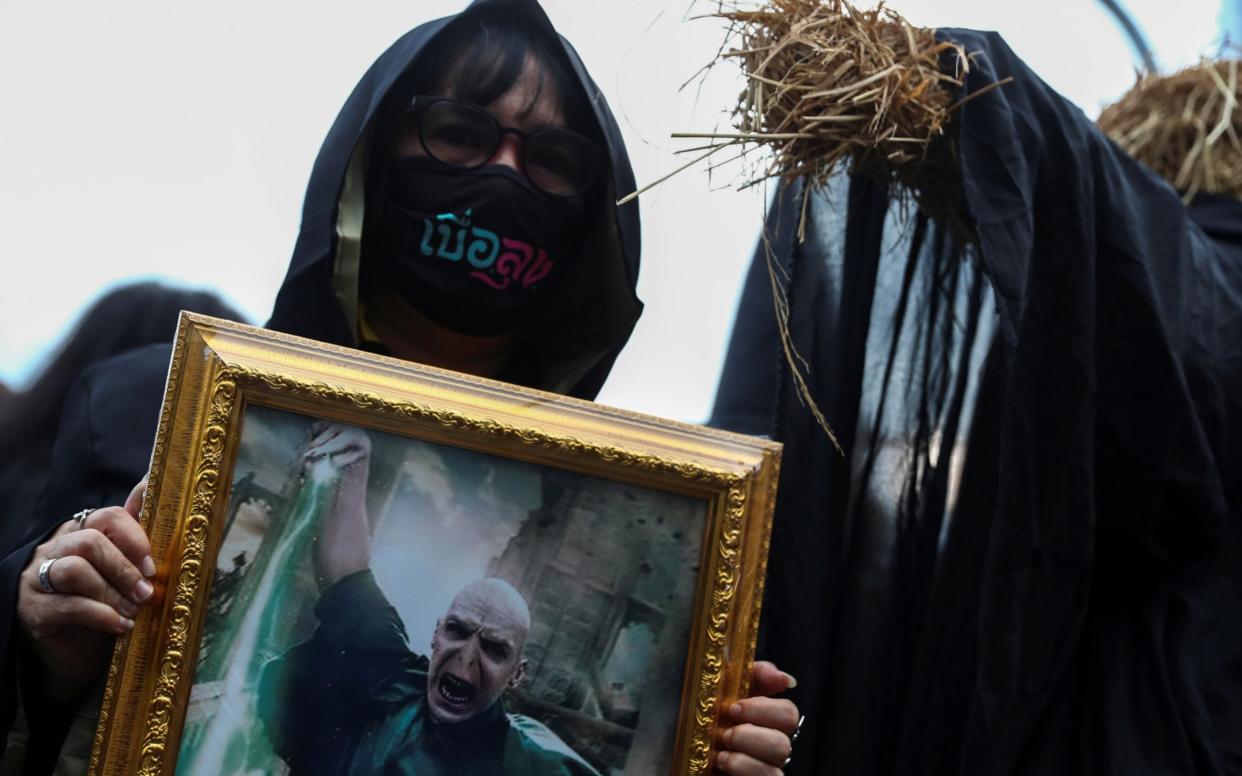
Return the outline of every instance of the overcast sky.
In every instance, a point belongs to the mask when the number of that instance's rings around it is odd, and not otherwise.
[[[0,262],[0,379],[19,387],[88,302],[115,283],[146,277],[217,290],[258,323],[266,318],[293,245],[305,181],[318,147],[342,102],[373,58],[405,30],[429,18],[461,9],[463,2],[360,0],[229,0],[192,4],[134,0],[111,2],[0,0]],[[704,419],[710,407],[741,281],[760,222],[762,191],[733,192],[728,177],[683,174],[642,199],[643,265],[639,291],[648,308],[600,401],[693,422]],[[574,43],[619,117],[640,185],[676,167],[669,132],[715,128],[740,87],[736,73],[718,67],[699,92],[677,88],[716,53],[722,32],[714,20],[683,22],[689,2],[550,0],[544,4],[555,25]],[[1093,116],[1133,82],[1132,57],[1118,30],[1093,0],[1022,2],[986,0],[895,0],[891,5],[919,24],[997,29],[1044,79]],[[1192,61],[1220,41],[1220,0],[1144,1],[1129,4],[1165,66]]]

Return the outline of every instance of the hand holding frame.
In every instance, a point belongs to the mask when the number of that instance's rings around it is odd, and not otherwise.
[[[20,577],[16,618],[29,643],[39,677],[38,689],[44,701],[51,704],[72,703],[98,679],[106,665],[113,637],[131,630],[140,605],[151,599],[155,589],[149,579],[155,572],[149,540],[137,520],[147,482],[145,478],[134,487],[124,505],[93,510],[80,520],[67,519],[47,540],[36,548]]]

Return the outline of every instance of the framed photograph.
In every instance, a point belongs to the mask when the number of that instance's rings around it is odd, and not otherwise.
[[[172,775],[393,773],[675,775],[708,773],[723,705],[746,694],[757,629],[780,453],[776,443],[665,420],[185,313],[174,348],[142,515],[157,563],[156,596],[113,653],[90,768],[92,774]]]

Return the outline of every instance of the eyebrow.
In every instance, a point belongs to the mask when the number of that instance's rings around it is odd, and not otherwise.
[[[489,633],[488,629],[480,625],[478,622],[465,619],[459,615],[451,615],[445,618],[445,625],[456,625],[462,627],[472,633],[479,633],[481,640],[505,646],[510,649],[516,648],[516,640],[497,636]]]
[[[450,615],[445,618],[445,623],[461,626],[473,632],[481,630],[480,625],[475,621],[468,620],[458,615]]]
[[[558,104],[553,105],[549,110],[538,110],[538,97],[530,103],[518,111],[514,117],[517,121],[518,128],[527,131],[544,127],[568,128],[568,122],[564,108]]]
[[[508,641],[503,639],[491,638],[481,633],[480,636],[480,641],[486,644],[501,647],[507,650],[511,650],[514,649],[514,645]]]

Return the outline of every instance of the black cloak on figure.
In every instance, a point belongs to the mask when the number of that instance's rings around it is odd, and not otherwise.
[[[800,187],[782,190],[768,213],[778,275],[788,287],[790,334],[806,365],[810,392],[842,439],[840,456],[798,398],[778,337],[763,245],[748,277],[714,412],[715,425],[772,436],[785,444],[760,652],[799,678],[794,696],[808,720],[787,772],[798,774],[1242,774],[1242,202],[1202,197],[1189,209],[1169,185],[1114,146],[1081,112],[1039,80],[995,34],[945,29],[941,36],[979,53],[965,88],[968,93],[1011,75],[1016,81],[965,104],[955,121],[967,203],[979,240],[967,245],[935,221],[890,205],[884,187],[860,178],[836,180],[811,196],[806,242],[796,242]]]
[[[598,392],[643,309],[635,291],[639,268],[640,232],[637,202],[616,208],[617,192],[634,191],[634,177],[620,132],[604,98],[568,41],[559,37],[536,0],[476,0],[466,12],[420,25],[397,40],[367,71],[341,109],[315,161],[305,197],[300,232],[267,328],[347,346],[357,346],[358,278],[365,172],[375,116],[387,100],[406,96],[407,83],[420,66],[419,55],[439,31],[479,9],[498,11],[560,41],[568,70],[576,76],[596,126],[591,128],[608,152],[608,168],[588,203],[589,226],[580,247],[586,260],[574,264],[560,291],[534,321],[502,379],[589,400]],[[82,508],[121,504],[148,467],[170,355],[170,345],[156,345],[119,356],[88,371],[67,400],[41,505],[23,530],[0,545],[0,755],[14,718],[18,649],[13,627],[19,578],[35,546],[73,513]],[[54,757],[62,731],[50,722],[44,738],[54,740],[40,755]],[[11,525],[20,525],[20,516],[6,515]]]

